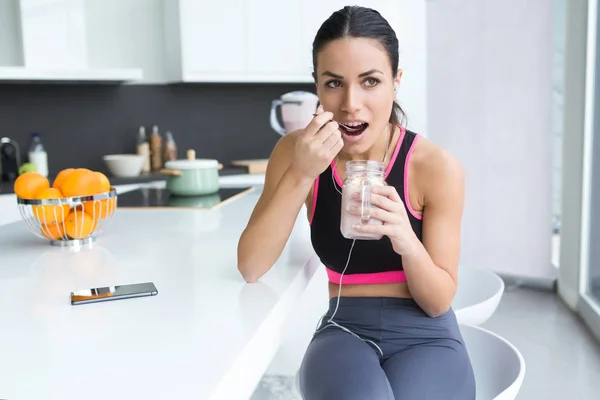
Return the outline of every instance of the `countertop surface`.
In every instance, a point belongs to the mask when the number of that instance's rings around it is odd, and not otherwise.
[[[237,270],[237,241],[260,194],[259,188],[215,210],[117,210],[109,227],[92,246],[77,252],[54,246],[30,233],[21,221],[0,227],[0,314],[4,328],[0,330],[0,398],[13,399],[160,399],[171,398],[224,399],[247,398],[267,367],[279,344],[279,330],[290,308],[300,295],[320,265],[312,249],[305,212],[301,212],[286,248],[274,267],[258,283],[246,284]],[[72,306],[69,293],[75,290],[153,281],[159,291],[157,296]]]

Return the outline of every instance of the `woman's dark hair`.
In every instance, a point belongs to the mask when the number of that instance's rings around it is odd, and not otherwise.
[[[389,56],[393,77],[397,73],[399,61],[399,43],[394,31],[385,18],[377,11],[369,8],[357,6],[347,6],[335,12],[320,26],[315,37],[312,50],[313,66],[316,82],[317,60],[317,55],[324,47],[332,41],[346,37],[376,39],[383,47]],[[401,124],[400,115],[405,122],[406,115],[398,103],[394,101],[392,110],[389,122],[394,125]]]

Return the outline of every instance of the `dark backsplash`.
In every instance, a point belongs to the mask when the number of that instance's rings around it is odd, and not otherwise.
[[[184,158],[186,149],[195,148],[197,158],[215,158],[227,166],[231,160],[267,158],[279,137],[269,126],[270,101],[289,91],[302,90],[314,91],[314,84],[190,84],[166,85],[136,85],[16,84],[2,84],[0,88],[0,136],[7,136],[17,141],[21,148],[22,161],[25,161],[31,132],[39,132],[47,151],[50,175],[54,176],[59,170],[70,167],[79,167],[105,171],[102,155],[135,152],[136,139],[139,126],[144,125],[149,133],[153,125],[157,125],[161,133],[171,130],[178,145],[179,158]]]

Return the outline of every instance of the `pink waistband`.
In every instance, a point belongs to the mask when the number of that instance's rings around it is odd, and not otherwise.
[[[347,284],[376,284],[387,283],[406,282],[405,271],[386,271],[388,272],[369,273],[344,275],[342,281],[342,285]],[[326,267],[328,278],[331,283],[340,284],[340,280],[341,274]]]

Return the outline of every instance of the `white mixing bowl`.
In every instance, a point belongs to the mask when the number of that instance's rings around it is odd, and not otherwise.
[[[112,155],[105,155],[103,159],[111,175],[115,177],[134,177],[139,176],[142,170],[144,160],[143,156],[135,154],[114,154]]]

